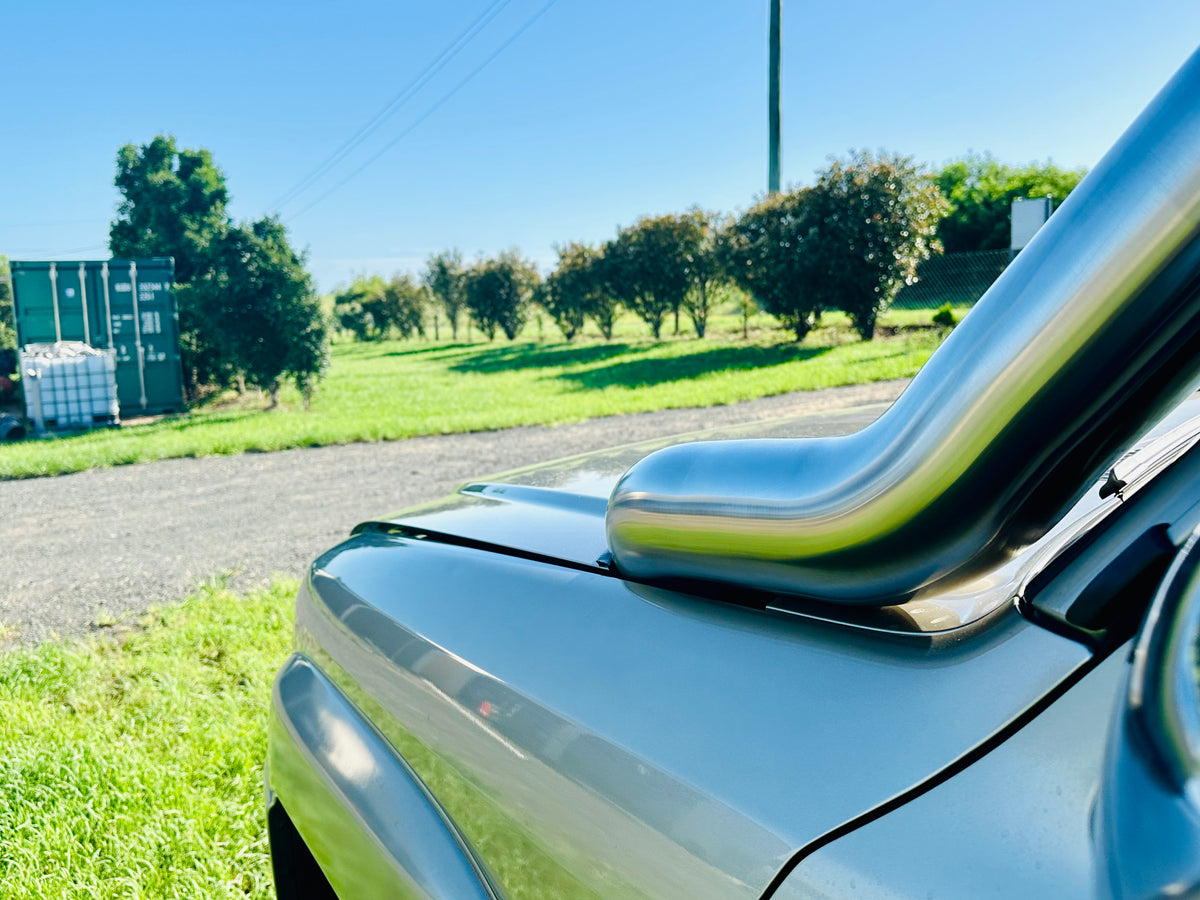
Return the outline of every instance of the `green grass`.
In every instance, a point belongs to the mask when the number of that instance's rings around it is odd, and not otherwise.
[[[72,643],[54,642],[0,653],[0,896],[12,900],[27,898],[272,898],[263,799],[266,713],[273,673],[286,656],[290,640],[294,584],[281,582],[243,597],[211,586],[178,605],[151,613],[98,639]]]
[[[898,311],[882,320],[881,334],[868,344],[854,338],[843,315],[828,314],[825,325],[798,344],[756,318],[748,339],[742,337],[740,320],[733,316],[715,316],[704,341],[682,336],[650,340],[642,323],[626,317],[610,343],[589,332],[572,342],[536,340],[538,333],[558,335],[552,324],[531,323],[519,341],[417,341],[335,345],[332,366],[307,414],[294,391],[285,391],[281,408],[265,414],[261,397],[219,398],[190,413],[149,424],[0,445],[0,479],[34,477],[165,458],[205,456],[496,429],[521,425],[565,423],[594,417],[678,407],[706,407],[781,393],[913,376],[936,346],[941,333],[928,327],[930,311]]]

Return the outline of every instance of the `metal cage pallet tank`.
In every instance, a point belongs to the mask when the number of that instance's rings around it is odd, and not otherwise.
[[[24,388],[27,413],[39,434],[47,429],[85,428],[119,424],[119,417],[115,373],[115,351],[95,349],[81,342],[61,342],[53,344],[29,344],[22,348],[20,366]]]
[[[19,346],[79,341],[91,347],[113,351],[118,401],[122,418],[182,410],[184,404],[178,319],[173,294],[174,261],[168,257],[134,260],[80,261],[13,261],[10,265],[18,342]]]

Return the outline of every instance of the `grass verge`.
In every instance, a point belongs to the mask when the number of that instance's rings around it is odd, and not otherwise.
[[[266,714],[274,672],[289,651],[295,583],[282,582],[240,597],[216,587],[205,588],[178,605],[156,610],[98,639],[71,643],[53,642],[0,654],[0,747],[0,895],[11,900],[81,898],[272,898],[263,796]]]
[[[757,328],[744,338],[736,321],[717,319],[706,339],[674,338],[650,341],[626,321],[612,342],[586,336],[570,343],[529,340],[485,342],[384,342],[335,345],[332,366],[308,414],[294,392],[285,392],[282,408],[264,414],[260,397],[227,398],[186,414],[149,424],[0,445],[0,479],[42,476],[158,459],[229,454],[497,429],[523,425],[556,424],[603,416],[671,408],[721,405],[775,394],[906,377],[917,373],[942,336],[909,313],[899,313],[871,343],[852,337],[845,318],[833,315],[801,344],[783,339],[779,330]]]

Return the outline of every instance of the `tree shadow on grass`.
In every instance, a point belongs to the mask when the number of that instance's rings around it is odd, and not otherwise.
[[[521,344],[500,346],[483,350],[451,366],[452,371],[485,373],[590,364],[626,354],[632,350],[631,345],[624,343],[604,343],[584,345],[555,345]]]
[[[770,347],[722,347],[669,358],[644,358],[580,372],[562,373],[558,378],[575,383],[582,390],[598,390],[610,387],[638,388],[692,379],[712,372],[736,370],[755,370],[814,358],[828,352],[829,347],[803,347],[793,344],[782,344]]]
[[[112,428],[97,428],[71,431],[51,432],[41,436],[31,437],[29,441],[38,440],[46,443],[63,442],[74,442],[82,439],[104,437],[125,438],[135,440],[143,436],[164,433],[178,433],[204,426],[242,422],[253,417],[254,409],[244,413],[220,413],[206,414],[202,412],[196,415],[182,414],[167,416],[158,421]]]
[[[458,343],[435,344],[411,349],[380,352],[378,357],[403,357],[444,352],[448,355],[460,355],[465,352],[477,349],[479,345],[470,343],[456,342]],[[461,351],[455,354],[450,351]]]
[[[157,423],[151,423],[132,427],[137,430],[143,428],[156,432],[182,432],[205,426],[250,421],[254,420],[258,414],[272,412],[263,407],[246,407],[238,411],[225,413],[209,413],[199,412],[193,416],[185,415],[168,417]],[[127,433],[134,433],[131,428]]]

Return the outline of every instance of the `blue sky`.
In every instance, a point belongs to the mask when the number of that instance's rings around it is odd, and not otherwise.
[[[467,257],[515,246],[549,268],[555,242],[604,239],[641,215],[681,210],[694,204],[727,211],[746,207],[766,185],[766,0],[554,0],[492,0],[289,2],[127,2],[111,5],[60,0],[52,4],[10,3],[2,10],[4,126],[0,149],[0,252],[15,258],[102,258],[118,198],[112,182],[117,147],[170,131],[184,147],[208,147],[227,177],[236,219],[280,213],[324,291],[360,272],[416,271],[431,252],[457,246]],[[1200,4],[1193,0],[1012,0],[1008,2],[812,3],[783,0],[783,171],[785,183],[807,183],[829,155],[860,148],[895,150],[935,165],[976,149],[1010,162],[1052,159],[1063,166],[1093,165],[1200,41]],[[338,166],[286,204],[278,201],[388,103],[488,8],[495,14],[471,41]],[[376,153],[379,159],[335,188]]]

